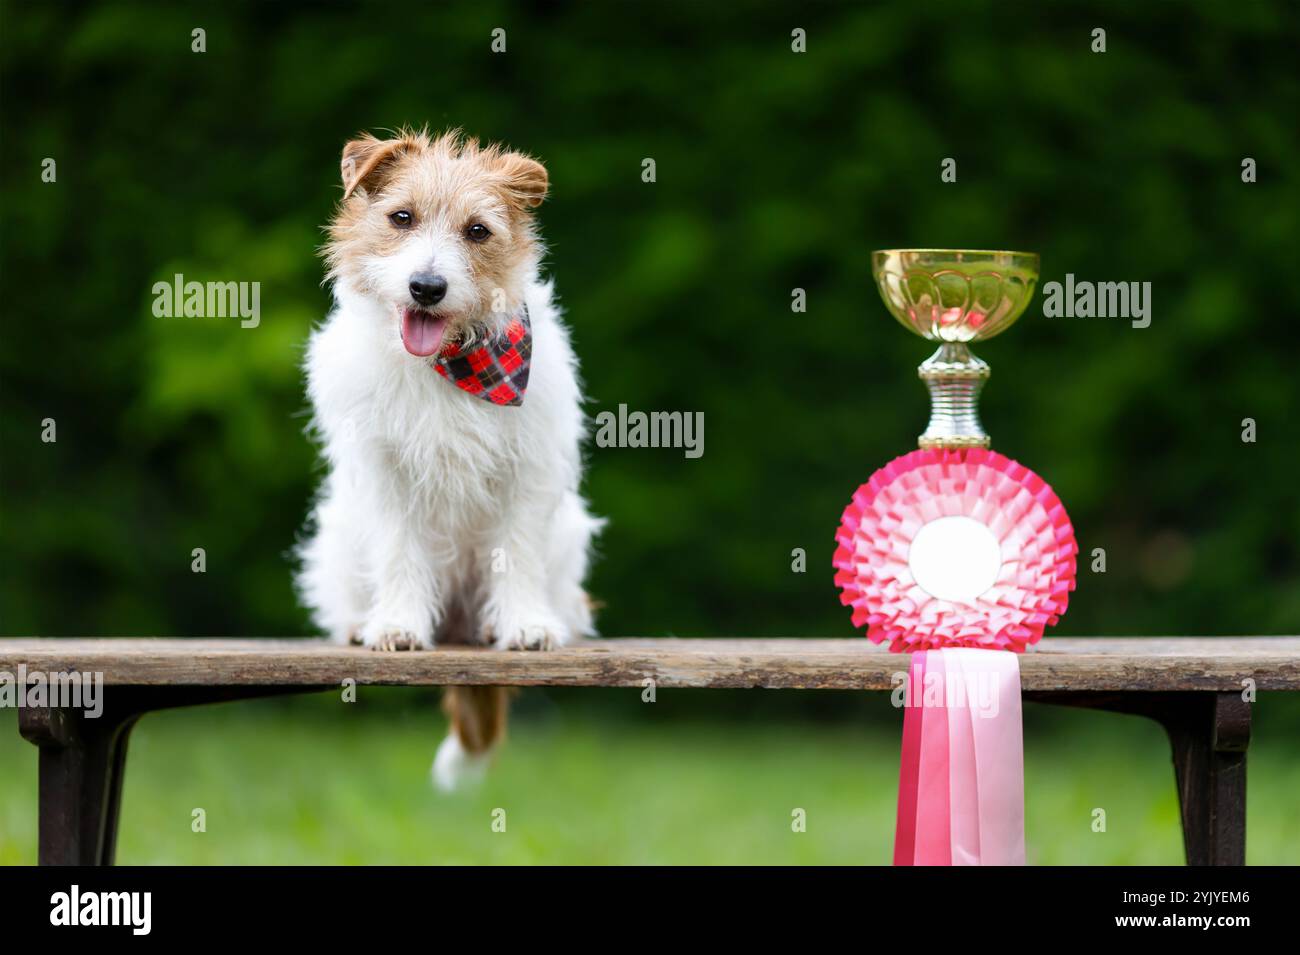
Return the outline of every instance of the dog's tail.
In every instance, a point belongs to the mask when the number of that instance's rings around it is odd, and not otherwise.
[[[493,686],[451,686],[444,691],[443,708],[450,721],[450,732],[438,748],[432,769],[434,784],[441,790],[449,792],[480,781],[486,771],[494,748],[504,738],[508,711],[508,694],[506,688]]]

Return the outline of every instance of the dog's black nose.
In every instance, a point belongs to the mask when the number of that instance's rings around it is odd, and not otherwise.
[[[412,277],[409,284],[409,291],[413,300],[421,306],[433,306],[444,298],[448,287],[445,278],[431,273],[421,273]]]

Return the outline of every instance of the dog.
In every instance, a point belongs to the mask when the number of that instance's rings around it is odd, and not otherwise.
[[[584,588],[592,542],[602,525],[580,494],[586,424],[576,358],[549,281],[541,275],[542,246],[533,214],[550,188],[546,168],[530,156],[452,133],[403,130],[387,140],[365,134],[345,144],[341,164],[343,196],[330,223],[324,253],[336,306],[310,337],[305,366],[313,432],[328,466],[299,552],[298,591],[317,625],[338,642],[353,642],[378,651],[420,650],[444,643],[483,644],[506,650],[544,651],[594,633],[592,605]],[[506,703],[502,688],[449,688],[444,698],[452,729],[434,759],[433,781],[444,790],[480,774],[504,732]]]

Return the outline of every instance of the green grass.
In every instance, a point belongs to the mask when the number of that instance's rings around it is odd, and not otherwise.
[[[182,710],[148,716],[133,734],[118,859],[122,864],[731,863],[883,864],[890,860],[897,779],[899,723],[887,707],[832,720],[796,718],[780,705],[722,719],[675,711],[674,695],[665,693],[655,706],[586,706],[582,694],[528,694],[521,703],[510,741],[484,786],[475,793],[444,798],[429,790],[426,771],[442,727],[430,693],[362,689],[363,703],[343,707],[329,696]],[[1125,717],[1028,707],[1025,715],[1028,861],[1045,864],[1181,863],[1181,848],[1171,770],[1161,732],[1152,724]],[[1300,822],[1293,810],[1300,774],[1293,738],[1258,738],[1251,756],[1249,856],[1252,863],[1293,863],[1300,860]],[[36,752],[17,736],[13,711],[0,712],[0,864],[35,861]],[[1093,808],[1106,810],[1107,833],[1091,832]],[[192,810],[206,810],[206,833],[191,832]],[[806,810],[807,832],[791,832],[791,812]],[[493,832],[493,811],[505,809],[506,832]]]

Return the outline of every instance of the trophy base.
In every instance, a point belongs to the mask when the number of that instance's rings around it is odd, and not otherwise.
[[[990,373],[989,365],[972,354],[965,343],[945,341],[933,355],[918,367],[918,375],[926,384],[931,396],[931,416],[926,431],[917,439],[920,449],[949,449],[990,448],[991,440],[979,421],[977,404],[979,394]]]
[[[951,436],[947,437],[922,435],[918,439],[918,448],[925,450],[958,450],[979,448],[988,450],[991,446],[991,438],[986,435],[982,437],[972,436]]]

